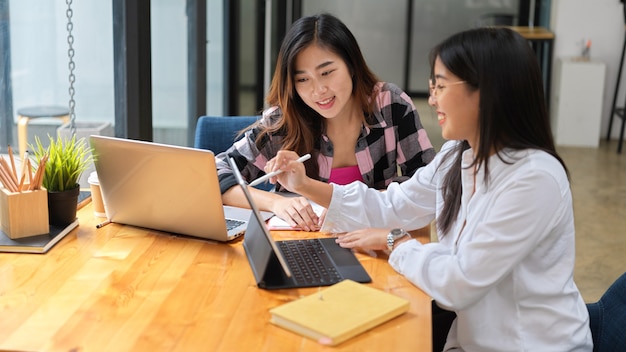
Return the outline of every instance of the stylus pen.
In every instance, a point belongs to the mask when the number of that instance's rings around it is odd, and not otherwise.
[[[103,227],[111,223],[110,219],[96,225],[97,230],[98,229]]]
[[[267,181],[271,178],[280,174],[284,171],[282,170],[279,170],[272,172],[258,178],[250,183],[251,184],[248,185],[252,187]],[[311,155],[309,154],[305,154],[296,160],[296,161],[301,163],[309,159],[310,159]]]

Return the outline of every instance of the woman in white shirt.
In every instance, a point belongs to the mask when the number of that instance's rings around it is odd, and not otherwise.
[[[380,250],[390,249],[389,264],[433,298],[439,307],[457,314],[449,330],[444,350],[491,351],[592,351],[592,340],[587,309],[573,280],[575,253],[575,235],[571,192],[565,164],[555,151],[544,96],[541,72],[534,53],[525,39],[507,28],[481,28],[458,33],[445,40],[431,51],[432,76],[430,104],[436,110],[443,137],[448,140],[433,162],[417,171],[410,180],[400,184],[392,183],[385,192],[377,191],[357,182],[344,186],[328,184],[306,178],[302,164],[293,161],[299,156],[289,151],[281,151],[266,167],[267,172],[281,169],[286,171],[272,180],[328,208],[324,227],[340,233],[337,240],[343,247]],[[412,239],[401,229],[415,229],[428,225],[432,220],[436,221],[439,242],[424,244]],[[391,232],[367,229],[363,227],[394,228]]]

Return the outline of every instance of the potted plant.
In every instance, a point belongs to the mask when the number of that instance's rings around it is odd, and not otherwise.
[[[65,226],[75,220],[80,190],[79,179],[81,175],[88,167],[92,161],[91,150],[84,138],[77,139],[75,135],[70,138],[57,134],[56,139],[49,135],[49,145],[45,148],[39,138],[35,137],[35,146],[30,145],[37,165],[46,155],[48,159],[44,169],[42,184],[48,191],[48,203],[49,221],[51,225]]]

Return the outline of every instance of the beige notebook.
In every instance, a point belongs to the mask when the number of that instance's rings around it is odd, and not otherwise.
[[[377,289],[349,280],[345,280],[318,292],[282,305],[270,310],[272,323],[294,332],[315,340],[322,344],[329,345],[336,345],[404,313],[409,310],[409,302],[405,299]]]

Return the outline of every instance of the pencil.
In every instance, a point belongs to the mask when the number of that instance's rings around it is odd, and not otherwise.
[[[36,180],[36,189],[41,189],[42,187],[43,180],[47,162],[48,160],[48,156],[46,153],[40,161],[37,172],[38,171],[39,174]]]
[[[28,168],[29,184],[29,188],[32,183],[33,185],[34,179],[32,178],[34,178],[32,166],[30,159],[27,159]]]
[[[45,155],[40,159],[39,164],[32,181],[29,189],[32,190],[37,190],[41,189],[43,179],[43,175],[45,171],[45,168],[48,157],[49,156]]]
[[[3,164],[0,168],[0,179],[2,182],[5,188],[11,192],[16,192],[17,190],[17,185],[13,183],[13,181],[11,177],[8,173],[5,168]]]
[[[12,169],[16,184],[18,183],[17,176],[18,175],[17,170],[14,159],[12,148],[9,144],[8,146],[8,152],[11,164]]]
[[[40,171],[40,167],[39,167],[38,167],[33,176],[31,173],[30,177],[30,181],[29,190],[35,190],[37,186],[37,182],[39,175]],[[38,165],[40,166],[40,164]]]
[[[4,173],[4,171],[1,167],[0,169],[0,180],[5,188],[8,190],[10,190],[10,186],[8,185],[8,181],[6,179]]]
[[[16,187],[18,183],[15,174],[13,174],[12,169],[4,158],[0,156],[0,163],[4,169],[5,173],[6,173],[5,176],[8,176],[11,181],[11,184]]]
[[[26,177],[24,176],[26,176],[24,172],[25,171],[23,167],[23,171],[21,176],[20,179],[18,187],[18,192],[21,192],[22,190],[23,185],[24,187],[24,182]]]
[[[249,186],[252,187],[267,181],[271,178],[280,174],[284,171],[282,170],[278,170],[273,172],[272,172],[258,178],[250,183]],[[305,154],[296,160],[296,162],[300,162],[301,163],[309,159],[310,159],[311,155],[309,154]]]
[[[27,150],[24,154],[24,158],[22,160],[22,167],[18,189],[21,192],[25,182],[25,180],[28,174],[29,163],[27,162],[29,161],[28,156],[28,152]]]
[[[17,192],[17,182],[14,181],[14,175],[13,175],[10,167],[6,161],[3,157],[0,157],[0,175],[2,175],[2,181],[4,185],[9,191],[13,192]]]

